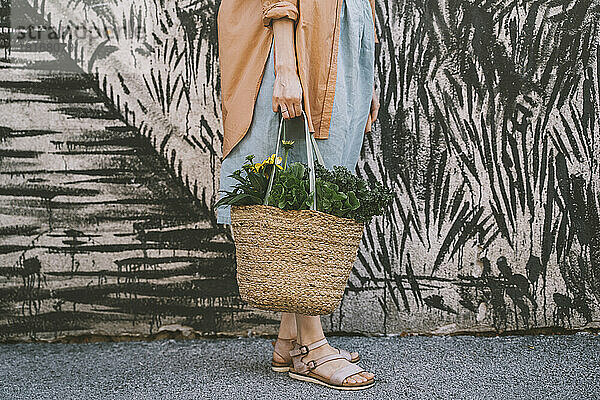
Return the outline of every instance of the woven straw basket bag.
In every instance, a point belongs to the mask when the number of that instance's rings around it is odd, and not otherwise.
[[[307,315],[323,315],[332,313],[341,302],[349,275],[356,259],[359,244],[362,239],[364,224],[351,219],[337,217],[316,210],[316,195],[313,150],[316,154],[318,162],[324,165],[314,138],[309,131],[306,116],[303,112],[305,129],[310,189],[314,196],[311,210],[284,210],[266,205],[272,186],[274,173],[271,174],[265,200],[263,205],[231,206],[231,221],[236,251],[237,271],[237,280],[241,297],[250,305],[260,309],[296,313]],[[284,120],[281,120],[275,154],[277,158]]]

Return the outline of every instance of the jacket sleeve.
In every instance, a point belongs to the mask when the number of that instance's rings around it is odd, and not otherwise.
[[[263,12],[262,18],[264,26],[270,26],[273,20],[287,17],[295,21],[298,19],[298,0],[262,0],[262,4]]]

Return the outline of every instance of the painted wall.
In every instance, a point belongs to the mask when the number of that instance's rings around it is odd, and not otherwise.
[[[359,332],[413,332],[498,331],[553,327],[582,328],[600,325],[600,243],[598,155],[600,136],[597,120],[599,95],[599,17],[597,1],[468,2],[378,0],[376,9],[379,38],[376,63],[382,108],[375,132],[366,137],[357,173],[364,177],[383,180],[397,195],[391,214],[374,220],[366,231],[341,309],[323,319],[329,330]],[[208,211],[215,200],[221,144],[216,26],[217,1],[73,1],[66,4],[49,0],[30,4],[54,26],[85,25],[102,34],[81,39],[67,32],[62,41],[73,60],[98,81],[98,88],[107,95],[109,105],[156,150],[173,176],[165,180],[167,187],[183,187],[199,200],[195,203],[214,228],[214,215]],[[149,305],[132,308],[128,302],[115,304],[115,310],[145,322],[140,324],[104,322],[94,312],[79,331],[94,330],[147,332],[167,323],[187,324],[201,331],[240,331],[274,332],[277,315],[246,309],[230,289],[184,291],[181,287],[199,284],[207,273],[197,260],[181,260],[188,272],[174,272],[182,286],[163,278],[130,271],[136,281],[133,287],[116,286],[102,293],[139,293],[139,285],[164,288]],[[14,310],[20,299],[3,308],[6,336],[26,334],[10,329],[10,318],[27,318]],[[116,271],[122,258],[113,253],[87,269]],[[225,289],[236,285],[232,267],[219,269]],[[193,306],[183,312],[176,306],[191,299],[205,301],[195,316]],[[19,288],[20,280],[5,273],[0,289]],[[28,250],[3,254],[3,263],[27,258]],[[160,323],[156,323],[154,303],[168,301]],[[208,256],[223,259],[232,256],[230,246]],[[209,241],[227,243],[227,236],[212,230]],[[153,259],[154,267],[163,270],[173,270],[173,264]],[[33,324],[32,333],[54,335],[52,330]],[[60,269],[48,255],[48,265],[42,264],[39,277],[49,268]],[[67,298],[62,300],[72,307],[84,298]],[[104,294],[100,294],[87,304],[102,304]],[[127,258],[148,256],[132,252]],[[149,229],[159,232],[165,228],[153,226]]]

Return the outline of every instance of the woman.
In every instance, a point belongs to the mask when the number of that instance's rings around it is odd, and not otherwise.
[[[253,154],[259,161],[274,153],[281,113],[287,125],[287,139],[296,143],[288,155],[290,161],[306,162],[302,112],[306,114],[309,130],[313,132],[327,168],[340,164],[355,172],[365,132],[370,132],[372,121],[376,119],[379,105],[374,88],[374,46],[377,41],[375,34],[373,0],[222,0],[218,15],[218,34],[221,77],[223,128],[223,157],[220,179],[220,190],[230,190],[236,181],[228,176],[242,165],[247,155]],[[319,317],[282,313],[280,328],[273,355],[272,368],[276,371],[289,371],[290,377],[340,389],[356,390],[374,385],[374,375],[357,366],[358,354],[331,347],[325,338]],[[230,224],[230,206],[217,208],[217,223]]]

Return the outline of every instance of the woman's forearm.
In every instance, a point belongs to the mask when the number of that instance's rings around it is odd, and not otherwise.
[[[297,73],[294,39],[294,21],[288,18],[280,18],[282,19],[273,20],[272,24],[273,28],[275,48],[275,73]]]
[[[276,75],[274,84],[273,95],[273,112],[281,111],[283,118],[294,118],[300,116],[302,111],[302,89],[297,70],[296,56],[294,38],[294,21],[288,18],[282,18],[272,21],[275,46],[275,59],[274,66]]]

